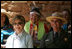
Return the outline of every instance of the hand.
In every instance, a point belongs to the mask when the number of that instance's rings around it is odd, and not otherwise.
[[[1,45],[1,48],[6,48],[6,46],[5,45]]]
[[[68,29],[71,29],[71,25],[70,26],[69,24]]]

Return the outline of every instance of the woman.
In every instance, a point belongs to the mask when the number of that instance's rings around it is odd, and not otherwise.
[[[13,28],[11,24],[9,22],[9,17],[8,19],[9,15],[6,11],[5,9],[1,9],[1,44],[5,44],[5,42],[7,42],[3,40],[5,39],[5,40],[7,39],[9,35],[13,34]]]
[[[23,28],[24,28],[25,22],[25,20],[23,16],[19,15],[18,15],[13,18],[13,22],[14,34],[12,35],[7,39],[6,48],[33,48],[32,40],[30,35],[25,32]]]

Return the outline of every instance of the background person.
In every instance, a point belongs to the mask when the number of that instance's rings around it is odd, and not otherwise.
[[[8,17],[10,16],[5,9],[1,9],[1,43],[2,45],[5,44],[7,38],[12,34],[13,34],[13,28],[9,21],[9,18]],[[4,40],[5,40],[5,41],[4,42]]]

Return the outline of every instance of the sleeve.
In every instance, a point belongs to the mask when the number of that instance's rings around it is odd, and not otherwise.
[[[12,44],[12,40],[11,35],[7,40],[6,45],[5,43],[6,48],[12,48],[11,42]]]
[[[45,41],[45,40],[47,36],[47,34],[45,33],[40,43],[40,48],[46,48]]]
[[[28,34],[27,41],[28,39],[27,46],[29,48],[33,48],[33,41],[31,36],[29,35]]]

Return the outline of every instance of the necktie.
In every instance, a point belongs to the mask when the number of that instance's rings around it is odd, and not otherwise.
[[[58,38],[58,32],[56,32],[54,36],[54,37],[55,42]]]
[[[55,33],[55,38],[58,38],[58,32]]]

